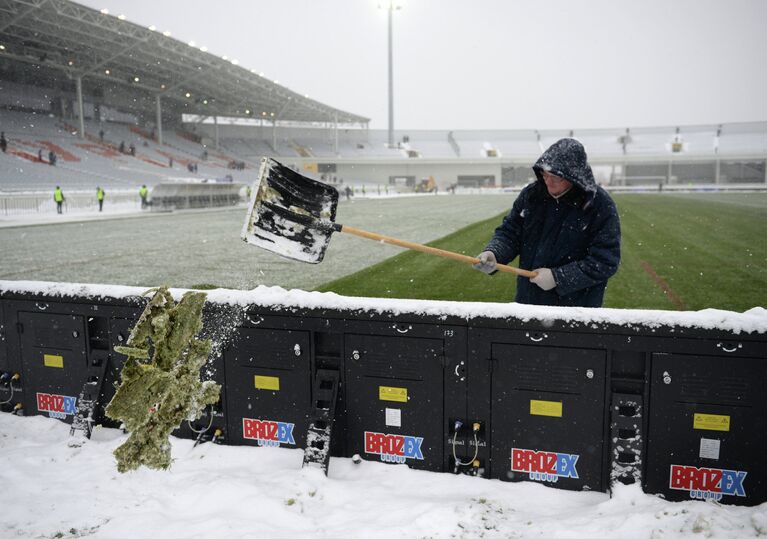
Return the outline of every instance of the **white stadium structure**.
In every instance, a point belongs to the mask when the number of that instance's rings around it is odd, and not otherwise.
[[[259,159],[268,155],[328,182],[411,190],[426,178],[433,177],[439,190],[456,188],[519,187],[531,180],[530,166],[546,146],[562,137],[575,137],[585,144],[599,183],[612,188],[763,188],[767,182],[767,122],[733,124],[603,129],[396,131],[396,145],[389,146],[387,130],[369,130],[369,119],[316,101],[269,80],[250,69],[142,25],[65,0],[0,0],[0,126],[9,144],[0,157],[0,216],[21,193],[50,192],[56,184],[71,192],[93,191],[98,184],[114,192],[170,181],[222,180],[245,184],[252,182]],[[55,154],[56,166],[48,164],[50,154]]]

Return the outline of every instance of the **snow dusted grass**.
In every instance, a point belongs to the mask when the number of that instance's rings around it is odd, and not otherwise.
[[[638,486],[618,487],[613,498],[603,493],[562,491],[533,483],[505,483],[500,481],[411,470],[404,466],[365,461],[355,466],[350,459],[331,458],[329,478],[316,469],[301,470],[301,450],[224,446],[205,444],[193,449],[191,441],[173,439],[174,464],[167,473],[143,469],[124,475],[117,473],[112,452],[126,437],[117,429],[96,429],[93,439],[80,448],[67,447],[69,427],[61,422],[39,416],[23,418],[0,413],[0,508],[0,537],[87,537],[118,538],[155,537],[220,537],[375,538],[520,537],[572,538],[617,537],[623,538],[752,537],[767,534],[767,504],[750,508],[699,502],[672,503],[642,493]]]
[[[742,311],[767,304],[767,242],[763,239],[767,227],[767,194],[619,194],[614,196],[622,220],[622,262],[618,273],[609,281],[604,306],[623,308],[696,310],[708,308]],[[355,296],[504,302],[514,300],[516,277],[499,273],[491,278],[464,268],[454,262],[411,252],[406,252],[360,272],[323,285],[320,290]],[[432,243],[433,246],[474,256],[483,249],[503,216],[499,215],[467,227]]]
[[[59,224],[55,213],[48,218],[49,225],[0,228],[0,279],[118,284],[150,287],[165,284],[180,287],[192,287],[202,284],[249,290],[261,284],[309,290],[321,284],[361,269],[399,253],[401,249],[343,234],[334,234],[323,262],[316,265],[285,259],[267,251],[245,244],[239,237],[247,209],[243,207],[231,210],[178,212],[174,214],[151,214],[133,218]],[[428,242],[460,228],[508,209],[516,195],[424,195],[407,197],[372,199],[355,198],[352,202],[343,201],[339,204],[337,222],[417,242]]]

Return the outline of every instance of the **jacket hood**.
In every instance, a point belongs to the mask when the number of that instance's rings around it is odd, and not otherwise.
[[[571,182],[585,193],[588,201],[592,200],[598,189],[591,168],[587,161],[587,154],[582,144],[573,138],[562,138],[549,147],[536,162],[533,167],[539,182],[543,183],[542,171],[546,171],[563,178]]]

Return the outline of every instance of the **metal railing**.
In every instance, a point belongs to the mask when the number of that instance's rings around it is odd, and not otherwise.
[[[56,213],[56,205],[52,194],[0,194],[0,216],[8,216],[52,213]],[[64,212],[94,210],[98,209],[98,202],[95,193],[65,193],[65,200],[63,206]],[[140,201],[137,193],[115,192],[106,194],[105,203],[105,209],[118,204],[123,207],[135,204],[138,208]]]

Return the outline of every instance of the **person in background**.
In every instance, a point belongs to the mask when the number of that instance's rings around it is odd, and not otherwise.
[[[54,200],[56,204],[57,208],[57,214],[63,214],[62,206],[65,199],[62,189],[57,185],[54,191]]]
[[[43,161],[43,153],[42,149],[38,149],[38,160],[41,164]]]
[[[146,186],[147,185],[142,185],[140,189],[139,188],[139,193],[141,201],[141,210],[145,209],[148,205],[148,190]]]
[[[102,212],[105,195],[105,191],[99,186],[98,185],[96,192],[97,199],[99,207],[99,212]]]
[[[48,161],[50,166],[55,166],[57,158],[55,153],[51,150],[48,155]]]
[[[1,149],[3,153],[6,153],[8,142],[3,131],[0,134],[0,151]]]
[[[538,180],[523,189],[514,203],[510,213],[506,216],[481,254],[475,268],[487,274],[495,274],[497,263],[509,263],[518,256],[520,268],[534,268],[538,276],[532,278],[518,277],[515,302],[530,304],[593,307],[601,307],[608,279],[617,271],[620,259],[620,222],[615,204],[607,192],[596,184],[584,147],[575,139],[565,138],[556,142],[544,152],[533,167]]]

